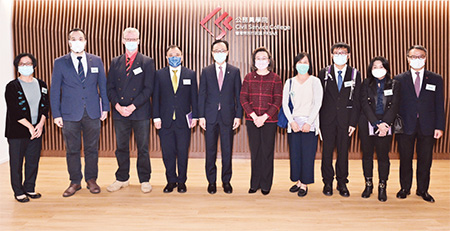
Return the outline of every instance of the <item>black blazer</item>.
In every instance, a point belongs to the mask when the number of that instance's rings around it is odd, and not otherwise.
[[[18,79],[16,79],[9,82],[6,87],[5,97],[6,99],[7,107],[6,126],[5,135],[7,138],[16,139],[29,138],[31,137],[28,128],[19,123],[18,121],[25,118],[31,123],[31,114],[30,107],[26,98],[22,87]],[[41,94],[41,98],[39,103],[38,118],[38,123],[43,115],[48,118],[49,105],[48,90],[46,83],[43,81],[38,79]]]
[[[400,101],[399,115],[402,117],[404,125],[404,133],[411,135],[416,131],[417,114],[419,115],[418,122],[420,125],[421,131],[425,136],[434,135],[434,130],[436,129],[444,131],[445,125],[443,81],[442,76],[427,70],[425,70],[421,89],[419,97],[416,96],[414,85],[412,79],[411,71],[409,70],[396,76],[395,79],[399,81],[401,86],[400,93],[401,98]]]
[[[169,128],[172,124],[174,122],[178,128],[188,128],[186,117],[186,114],[192,111],[192,118],[198,118],[198,101],[197,78],[195,72],[185,67],[181,67],[181,76],[179,76],[178,87],[176,93],[174,93],[170,73],[170,67],[165,67],[165,68],[158,70],[155,77],[155,87],[153,97],[153,118],[160,118],[162,122],[162,127]],[[173,121],[173,112],[175,111],[177,120]]]
[[[215,123],[219,112],[218,108],[220,103],[221,108],[220,112],[224,123],[232,126],[234,118],[242,118],[243,112],[240,102],[240,92],[242,83],[239,68],[233,66],[227,63],[226,66],[226,71],[221,92],[219,89],[215,64],[209,65],[202,70],[199,89],[199,118],[206,118],[206,123]]]
[[[363,83],[361,89],[361,105],[362,111],[360,120],[362,123],[359,127],[363,126],[368,127],[368,121],[372,124],[376,124],[378,120],[377,115],[375,114],[377,103],[378,94],[377,93],[377,84],[375,78],[366,78]],[[392,126],[397,114],[400,100],[400,84],[398,81],[386,78],[384,86],[384,92],[391,93],[387,95],[383,94],[384,113],[381,120],[391,126]]]
[[[323,87],[328,86],[324,89],[322,106],[320,112],[320,125],[325,126],[333,124],[336,120],[340,128],[346,129],[350,126],[356,127],[360,113],[360,100],[361,77],[360,72],[356,70],[356,76],[354,80],[355,84],[353,92],[352,100],[349,99],[351,87],[345,87],[345,82],[352,81],[352,67],[348,65],[345,74],[342,87],[339,93],[337,85],[337,78],[334,72],[334,65],[331,65],[330,73],[331,77],[328,74],[328,68],[322,69],[319,73],[319,78],[321,81]]]
[[[138,52],[131,67],[130,76],[126,76],[126,54],[113,58],[109,71],[107,81],[107,93],[113,109],[112,110],[113,118],[116,119],[144,120],[151,118],[151,105],[150,98],[153,92],[155,69],[155,65],[153,59]],[[136,110],[128,117],[124,117],[114,108],[117,103],[122,106],[127,106],[133,103],[136,107]]]

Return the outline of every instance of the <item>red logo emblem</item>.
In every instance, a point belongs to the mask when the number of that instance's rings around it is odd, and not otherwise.
[[[220,40],[221,39],[226,35],[226,31],[225,29],[221,27],[220,23],[223,21],[223,23],[222,23],[228,30],[232,30],[232,26],[228,23],[233,19],[230,15],[228,18],[228,14],[229,13],[225,12],[218,18],[214,21],[214,23],[219,29],[220,27],[221,32],[216,38],[216,40]],[[205,30],[212,36],[214,37],[214,35],[205,25],[208,21],[222,9],[221,7],[218,7],[215,9],[209,14],[204,18],[202,19],[200,23]]]

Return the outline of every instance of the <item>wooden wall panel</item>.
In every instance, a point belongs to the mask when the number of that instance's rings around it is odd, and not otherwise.
[[[165,56],[165,48],[171,44],[180,45],[184,52],[184,65],[196,71],[199,77],[202,68],[211,63],[210,44],[215,40],[200,25],[200,21],[218,6],[224,8],[206,24],[216,36],[221,32],[212,22],[226,11],[233,19],[230,23],[234,28],[236,17],[268,17],[270,24],[291,25],[291,31],[279,31],[278,36],[246,36],[236,35],[236,28],[228,32],[224,39],[230,42],[230,63],[239,67],[243,78],[250,70],[250,58],[252,50],[260,46],[265,46],[271,50],[275,59],[275,70],[284,81],[293,75],[293,57],[302,50],[311,53],[314,67],[314,74],[331,63],[330,48],[333,43],[340,41],[348,42],[352,47],[350,65],[359,69],[365,77],[370,59],[379,55],[384,56],[390,60],[393,74],[398,74],[408,69],[405,51],[410,45],[421,44],[429,49],[427,69],[443,75],[445,84],[445,103],[447,123],[447,131],[442,139],[437,142],[435,149],[435,158],[449,158],[450,149],[449,112],[450,37],[449,1],[388,1],[384,0],[372,1],[301,1],[263,0],[259,1],[225,0],[202,1],[198,0],[156,0],[152,1],[126,0],[58,0],[17,0],[14,5],[13,22],[15,55],[24,52],[34,53],[38,60],[36,76],[51,84],[51,76],[54,59],[69,52],[67,41],[67,32],[72,28],[79,27],[87,32],[87,51],[101,57],[107,70],[113,57],[120,55],[124,50],[121,40],[122,31],[129,26],[138,28],[141,33],[140,51],[155,59],[157,70],[166,65]],[[44,137],[44,155],[64,156],[64,144],[60,130],[49,120],[46,126],[47,131]],[[102,125],[100,148],[101,156],[114,156],[115,140],[112,119],[108,118]],[[235,157],[249,158],[247,134],[244,124],[236,133],[234,147]],[[204,143],[203,132],[197,127],[192,133],[191,156],[204,157]],[[281,129],[276,136],[276,158],[287,158],[287,136]],[[155,129],[151,127],[150,148],[152,156],[160,156],[159,140]],[[358,138],[353,136],[349,158],[360,158]],[[392,148],[392,157],[398,157],[395,142]],[[132,140],[132,154],[136,155],[136,148]],[[317,158],[320,158],[321,149],[319,145]]]

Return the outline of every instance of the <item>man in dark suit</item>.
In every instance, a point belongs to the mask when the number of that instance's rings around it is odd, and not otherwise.
[[[107,187],[108,191],[113,192],[129,185],[130,155],[129,146],[131,133],[133,129],[138,151],[137,160],[137,170],[142,192],[147,193],[151,191],[152,187],[149,182],[151,174],[151,168],[149,154],[149,141],[151,110],[151,104],[150,99],[153,89],[155,70],[154,60],[138,52],[139,38],[139,31],[134,28],[126,28],[123,33],[122,42],[125,46],[126,52],[112,60],[107,80],[108,96],[113,109],[113,118],[116,136],[116,149],[115,153],[118,164],[118,168],[115,174],[117,180]]]
[[[167,184],[162,192],[168,193],[172,192],[175,187],[179,193],[185,193],[187,188],[185,183],[187,179],[187,173],[188,153],[190,144],[191,132],[191,128],[196,126],[198,118],[198,101],[197,78],[195,72],[182,66],[183,58],[181,48],[172,44],[166,50],[166,56],[169,66],[157,71],[155,81],[155,89],[153,99],[153,113],[155,127],[159,130],[163,161],[166,168],[166,174]]]
[[[199,90],[199,124],[205,131],[206,155],[206,173],[209,184],[207,190],[210,194],[216,193],[216,175],[217,170],[216,166],[217,148],[218,137],[220,133],[222,164],[222,182],[225,193],[232,193],[232,187],[230,183],[232,172],[232,151],[234,130],[238,128],[241,122],[243,111],[240,102],[241,78],[239,69],[227,63],[228,57],[228,42],[221,40],[216,40],[211,47],[212,55],[215,63],[204,68],[201,74]]]
[[[69,33],[69,45],[71,49],[70,53],[55,60],[52,78],[52,83],[50,91],[50,101],[55,124],[62,129],[62,131],[66,146],[66,158],[71,182],[70,185],[63,194],[64,197],[72,196],[77,191],[81,189],[81,181],[83,177],[81,170],[81,133],[83,133],[84,152],[85,160],[85,179],[87,183],[87,187],[91,193],[100,193],[100,188],[96,182],[98,174],[98,145],[100,132],[101,122],[106,119],[109,108],[109,103],[106,91],[106,80],[104,66],[100,57],[84,52],[86,42],[84,30],[78,29],[72,29]]]
[[[348,182],[348,150],[350,142],[350,138],[355,130],[358,120],[358,116],[360,112],[359,99],[359,94],[361,83],[361,74],[354,68],[350,67],[347,63],[350,57],[351,49],[349,45],[345,43],[336,43],[331,48],[332,56],[334,64],[325,68],[320,71],[319,76],[324,88],[324,93],[322,106],[320,112],[320,127],[323,141],[322,164],[321,168],[324,186],[323,193],[328,196],[333,195],[332,185],[335,173],[332,165],[334,148],[337,148],[336,172],[337,188],[341,196],[348,197],[350,194],[346,185]]]
[[[445,126],[443,80],[441,76],[425,69],[425,63],[427,55],[427,50],[422,46],[416,45],[409,48],[407,52],[408,62],[411,67],[411,69],[395,77],[401,84],[400,96],[401,100],[400,103],[399,114],[403,120],[403,127],[404,133],[398,136],[398,140],[400,157],[400,179],[401,189],[397,194],[397,198],[403,199],[407,197],[410,193],[413,172],[412,167],[412,161],[414,154],[414,146],[416,146],[417,158],[417,168],[416,173],[417,179],[417,189],[416,194],[422,197],[425,201],[434,202],[434,198],[428,193],[430,178],[430,171],[432,160],[433,147],[436,140],[442,137]]]

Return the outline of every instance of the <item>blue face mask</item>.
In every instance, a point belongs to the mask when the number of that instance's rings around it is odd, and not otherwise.
[[[213,56],[214,60],[218,63],[223,63],[225,60],[226,62],[227,54],[225,53],[214,53]]]
[[[169,65],[173,67],[177,67],[181,65],[181,57],[173,56],[168,58]]]
[[[309,64],[296,64],[296,68],[297,72],[301,75],[303,75],[307,73],[309,69]]]
[[[138,47],[138,42],[127,42],[126,41],[125,46],[127,50],[132,52],[136,50]]]
[[[26,65],[28,66],[18,66],[18,72],[23,76],[29,76],[34,73],[34,68],[31,64],[30,66]]]

